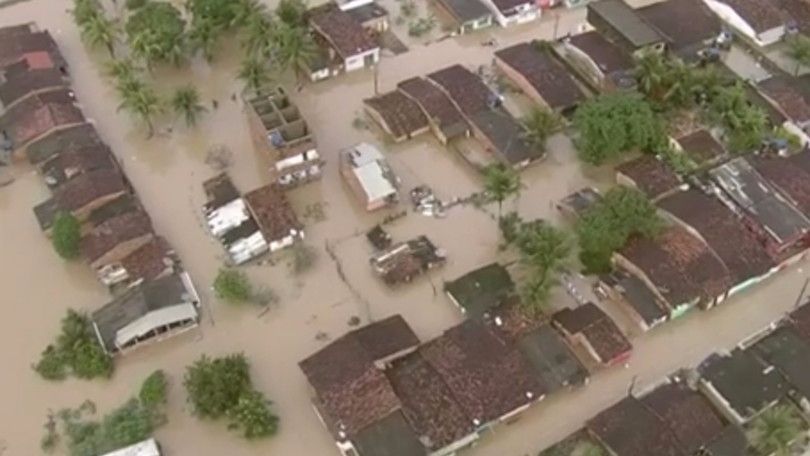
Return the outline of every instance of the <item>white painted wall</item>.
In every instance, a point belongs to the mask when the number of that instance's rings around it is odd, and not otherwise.
[[[365,61],[367,56],[373,56],[373,63],[376,64],[379,60],[379,48],[375,48],[364,53],[358,54],[348,58],[344,61],[345,71],[348,72],[358,70],[363,68],[366,66]]]

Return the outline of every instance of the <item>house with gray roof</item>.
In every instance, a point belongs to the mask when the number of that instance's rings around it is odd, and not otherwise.
[[[106,305],[92,313],[91,318],[94,330],[101,345],[107,353],[115,355],[130,351],[148,342],[163,340],[191,329],[198,325],[200,300],[196,290],[187,273],[183,272],[142,284],[129,290]]]
[[[652,50],[660,52],[664,50],[666,45],[666,39],[635,10],[622,0],[600,0],[587,4],[587,22],[599,32],[626,52],[636,55],[641,52]]]
[[[434,0],[433,4],[442,16],[446,17],[448,22],[448,27],[453,29],[453,33],[460,35],[489,27],[493,25],[493,14],[480,0]]]
[[[706,4],[719,18],[740,35],[749,41],[759,46],[766,46],[776,43],[782,39],[786,33],[789,17],[786,11],[782,11],[776,2],[757,0],[703,0]]]

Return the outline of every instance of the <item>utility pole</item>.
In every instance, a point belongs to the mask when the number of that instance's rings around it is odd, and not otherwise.
[[[374,64],[374,92],[375,96],[379,95],[379,61]]]
[[[558,33],[558,29],[561,16],[559,12],[555,11],[552,13],[554,17],[553,40],[557,41]]]

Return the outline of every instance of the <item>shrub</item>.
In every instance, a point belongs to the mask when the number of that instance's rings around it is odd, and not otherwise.
[[[80,230],[80,225],[77,219],[72,215],[68,213],[59,213],[55,219],[52,228],[52,241],[54,248],[61,258],[70,260],[79,256],[79,246],[81,237]]]
[[[156,370],[145,379],[139,391],[139,397],[141,404],[148,408],[153,408],[165,404],[167,401],[167,379],[164,370]]]
[[[55,343],[48,346],[42,353],[41,358],[34,368],[43,378],[50,380],[60,380],[71,374],[83,379],[90,379],[98,377],[110,377],[113,371],[113,364],[111,359],[105,352],[97,339],[88,317],[71,309],[63,319],[61,323],[61,331]]]
[[[216,294],[219,298],[230,302],[237,303],[249,301],[252,296],[252,286],[247,277],[243,272],[233,269],[221,269],[215,279],[213,286]]]

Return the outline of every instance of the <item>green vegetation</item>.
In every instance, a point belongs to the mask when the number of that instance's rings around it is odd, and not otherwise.
[[[145,379],[140,388],[138,397],[142,405],[151,408],[156,408],[163,405],[167,402],[167,394],[168,382],[165,372],[161,370],[157,370]]]
[[[141,392],[154,386],[155,379],[159,376],[164,383],[161,400],[149,402],[133,398],[103,417],[99,421],[87,419],[86,415],[95,413],[95,405],[87,400],[77,409],[62,409],[59,414],[68,454],[72,456],[95,456],[137,443],[150,437],[158,427],[166,422],[163,406],[165,402],[165,379],[161,371],[157,371],[144,382]],[[62,440],[57,428],[57,424],[51,416],[46,426],[46,433],[40,446],[53,450]]]
[[[587,273],[602,273],[610,270],[612,253],[623,246],[631,235],[639,235],[647,237],[655,237],[663,227],[663,222],[656,213],[656,209],[646,196],[636,190],[623,187],[616,187],[607,192],[604,198],[585,213],[577,224],[576,230],[580,248],[579,258]]]
[[[523,137],[536,151],[545,152],[546,148],[546,142],[551,135],[562,126],[561,119],[554,112],[539,108],[534,108],[522,121],[523,133]]]
[[[122,100],[117,110],[124,110],[128,112],[143,123],[147,127],[148,137],[152,137],[155,133],[154,118],[164,112],[164,106],[163,102],[152,87],[145,84],[139,80],[133,78],[128,80],[120,81],[117,89]]]
[[[484,173],[484,191],[487,202],[495,202],[498,206],[498,219],[501,220],[503,202],[509,198],[518,195],[522,187],[520,176],[514,169],[502,163],[496,163],[485,168]]]
[[[107,50],[111,57],[115,57],[115,45],[117,41],[119,31],[115,23],[111,19],[107,18],[101,5],[94,1],[86,0],[79,0],[75,3],[74,18],[79,27],[82,39],[92,47],[102,46]]]
[[[315,59],[318,55],[318,49],[311,34],[307,28],[300,26],[291,26],[284,22],[280,22],[276,27],[273,40],[274,60],[280,72],[292,70],[300,84],[303,79],[303,75],[305,75],[309,66]]]
[[[61,321],[61,331],[55,343],[48,346],[42,353],[41,358],[34,368],[42,377],[48,380],[61,380],[71,375],[84,379],[90,379],[100,377],[109,378],[113,371],[113,364],[111,359],[104,351],[96,337],[88,316],[69,309],[67,314]]]
[[[409,36],[417,38],[427,34],[431,32],[435,28],[436,24],[436,19],[432,16],[424,18],[418,18],[410,22],[408,26],[408,32]]]
[[[521,297],[521,302],[526,309],[535,313],[540,313],[546,308],[552,290],[559,282],[558,277],[571,253],[571,243],[568,236],[562,231],[543,221],[533,221],[520,223],[514,243],[520,253],[521,273],[522,277],[519,284],[519,290]]]
[[[305,17],[307,10],[307,6],[305,2],[301,0],[280,0],[275,11],[276,17],[283,23],[291,27],[306,28],[306,21]]]
[[[70,213],[61,213],[56,216],[52,227],[51,238],[53,246],[60,257],[68,260],[77,258],[80,252],[79,247],[80,246],[81,232],[80,224],[76,218]]]
[[[203,356],[187,367],[184,382],[193,413],[200,418],[211,419],[228,418],[230,422],[228,427],[238,431],[246,438],[251,439],[271,436],[277,431],[278,419],[270,410],[270,402],[259,392],[254,389],[250,378],[248,362],[243,354],[235,354],[213,359]]]
[[[213,287],[218,298],[234,303],[241,303],[250,301],[253,296],[253,289],[252,285],[244,272],[234,269],[222,268],[219,272],[213,283]]]
[[[209,62],[213,61],[218,43],[218,39],[221,34],[221,30],[217,28],[214,21],[205,21],[194,22],[188,32],[187,40],[189,49],[192,53],[199,53]]]
[[[269,58],[273,50],[275,37],[274,32],[274,22],[265,14],[259,14],[259,15],[249,18],[241,32],[240,43],[247,55],[245,60],[257,60]]]
[[[787,55],[796,62],[794,73],[797,77],[802,66],[806,66],[810,67],[810,37],[800,34],[792,36],[788,41]]]
[[[619,158],[630,151],[639,150],[645,151],[658,149],[665,141],[664,129],[659,119],[648,102],[639,96],[622,93],[599,96],[584,103],[577,111],[574,117],[574,125],[579,134],[576,143],[580,157],[584,162],[595,165],[600,165]]]
[[[191,85],[177,89],[174,93],[171,99],[171,105],[176,115],[183,117],[187,126],[192,127],[196,125],[200,116],[206,112],[206,108],[201,105],[199,92]]]
[[[765,112],[760,108],[751,104],[747,96],[743,83],[738,82],[732,85],[718,88],[713,95],[708,106],[708,113],[710,118],[724,127],[728,136],[728,145],[732,152],[739,153],[749,153],[760,147],[764,138],[768,132],[768,119]]]
[[[789,448],[790,444],[806,426],[800,414],[792,405],[777,405],[765,411],[752,422],[748,437],[754,447],[760,455],[768,455],[787,456],[791,454]]]
[[[171,3],[160,1],[149,1],[142,7],[134,11],[127,21],[125,27],[128,43],[134,55],[145,62],[149,69],[155,63],[169,62],[178,65],[184,56],[185,34],[185,22],[182,18],[181,13]]]
[[[246,92],[247,91],[254,92],[270,82],[269,71],[266,64],[261,58],[249,57],[241,63],[237,77],[244,82]]]

